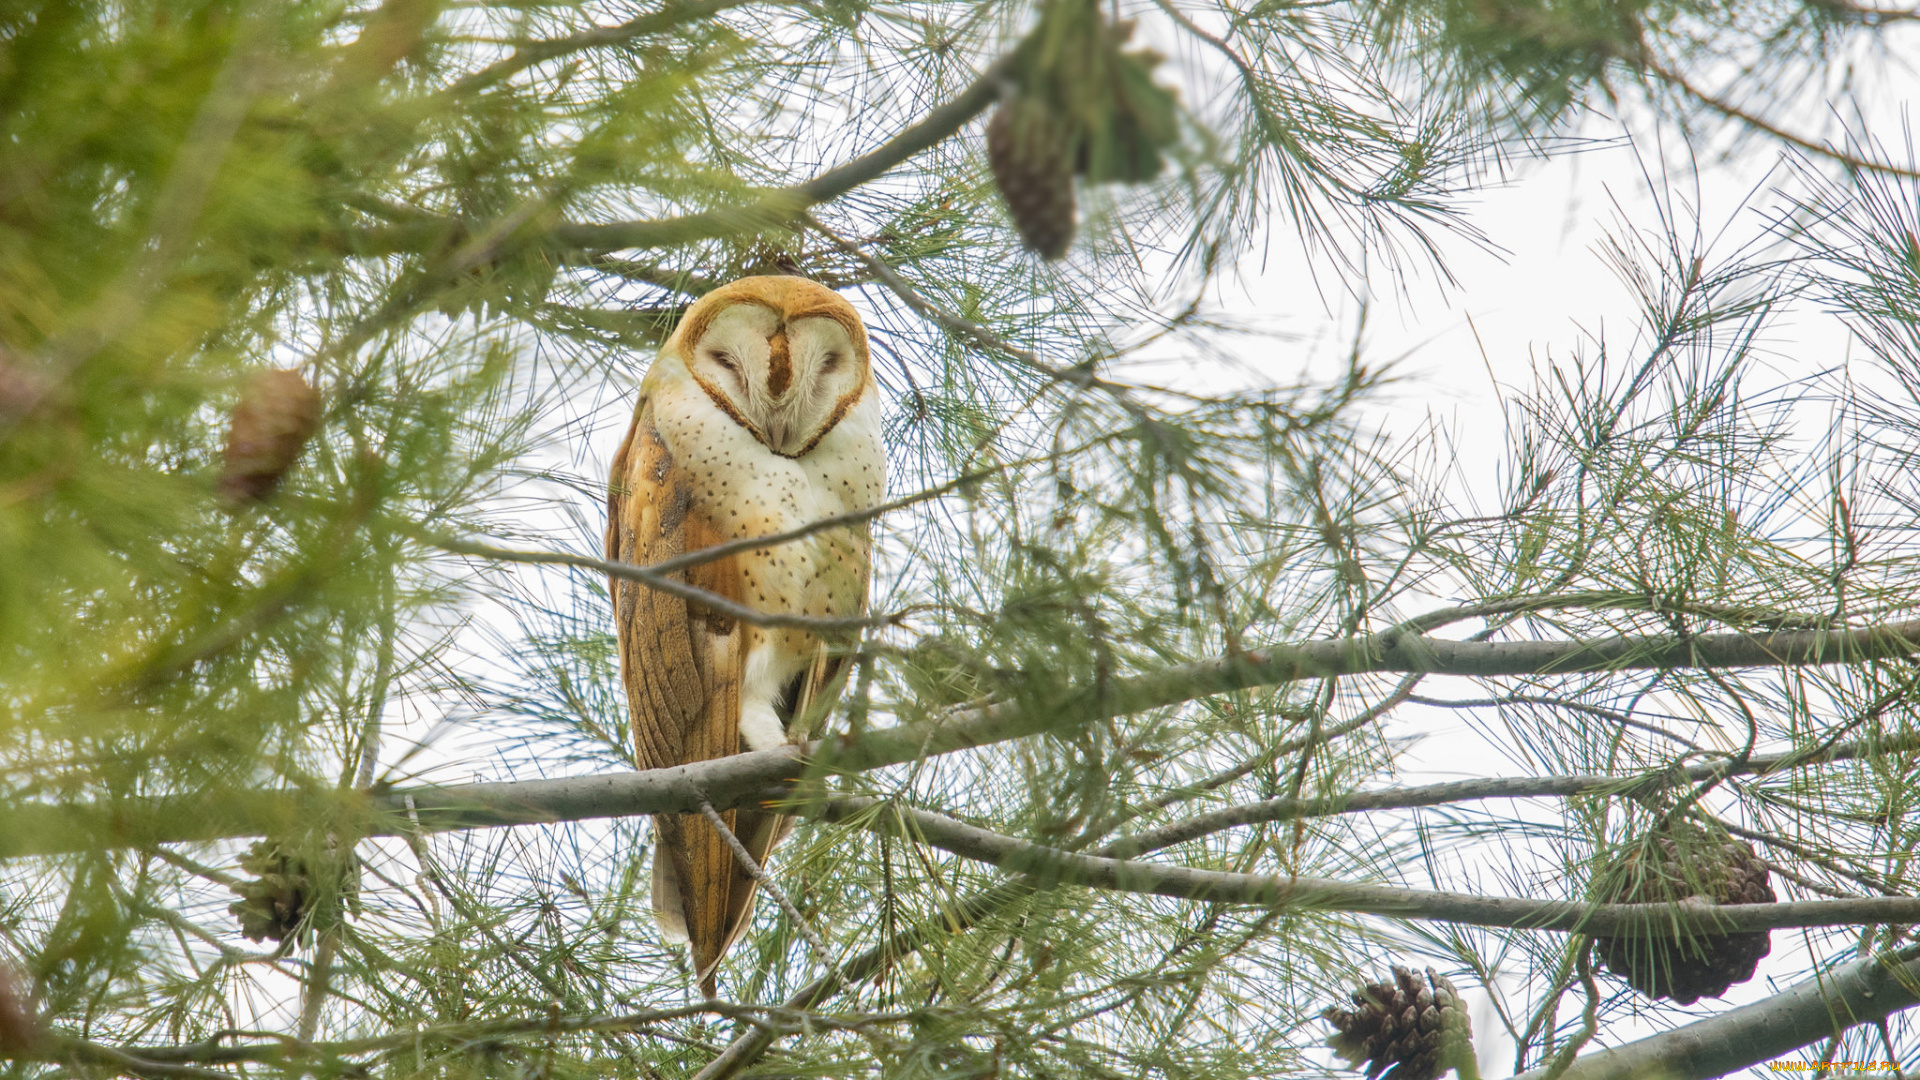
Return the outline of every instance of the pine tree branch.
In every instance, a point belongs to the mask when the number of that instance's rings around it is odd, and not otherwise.
[[[1840,631],[1803,631],[1702,636],[1683,640],[1661,637],[1545,642],[1478,642],[1361,638],[1281,646],[1167,669],[1036,702],[1005,701],[955,712],[935,723],[891,728],[645,772],[377,792],[366,800],[352,792],[302,794],[261,790],[221,792],[218,798],[173,797],[88,806],[16,805],[12,826],[0,834],[0,858],[93,849],[104,843],[134,846],[300,831],[324,813],[363,816],[363,835],[403,835],[414,809],[423,827],[440,830],[541,823],[658,813],[697,813],[703,799],[722,809],[786,797],[791,783],[807,769],[844,773],[862,772],[1192,701],[1209,695],[1319,677],[1390,671],[1488,676],[1713,667],[1764,667],[1841,663],[1912,655],[1920,622]],[[1822,753],[1753,760],[1737,770],[1730,761],[1700,766],[1728,774],[1792,760],[1797,764],[1834,759],[1839,747]],[[1628,788],[1645,780],[1623,776],[1612,782]]]
[[[1791,132],[1721,97],[1698,88],[1683,75],[1648,59],[1645,67],[1648,72],[1714,112],[1781,142],[1811,154],[1834,161],[1848,169],[1909,179],[1920,179],[1920,169],[1865,157]]]
[[[792,994],[782,1006],[787,1009],[810,1009],[842,986],[871,978],[896,960],[915,951],[936,935],[961,933],[1032,892],[1037,883],[1030,877],[1016,877],[967,896],[918,926],[891,937]],[[1817,757],[1799,753],[1752,758],[1738,770],[1760,773],[1836,760],[1847,760],[1878,752],[1897,752],[1920,744],[1920,735],[1910,743],[1838,744]],[[764,1026],[744,1032],[698,1074],[694,1080],[727,1080],[748,1066],[771,1046],[780,1033]],[[1462,793],[1463,784],[1443,784],[1394,792],[1362,793],[1343,804],[1357,809],[1407,807],[1480,796],[1478,788]],[[1129,859],[1200,835],[1190,823],[1177,823],[1162,830],[1119,839],[1093,851],[1094,856]],[[1503,795],[1529,788],[1542,795],[1568,781],[1600,780],[1594,777],[1546,777],[1491,781],[1511,785]],[[1706,765],[1660,777],[1640,777],[1638,783],[1691,784],[1718,766]],[[1635,778],[1607,778],[1615,790],[1631,790]],[[1380,798],[1379,804],[1367,808],[1354,805],[1372,795]],[[1395,698],[1411,690],[1411,683],[1403,683]],[[1342,810],[1328,805],[1325,812],[1336,813]],[[1381,711],[1378,705],[1362,717]]]
[[[1753,757],[1732,770],[1724,760],[1636,776],[1612,775],[1573,775],[1475,779],[1415,787],[1357,792],[1342,796],[1302,799],[1282,797],[1199,814],[1115,841],[1110,847],[1115,857],[1124,858],[1165,848],[1235,827],[1391,809],[1405,809],[1502,798],[1565,798],[1589,795],[1642,796],[1666,789],[1726,776],[1760,775],[1806,763],[1795,753]],[[1894,753],[1920,748],[1920,734],[1866,745],[1849,743],[1819,761],[1850,759],[1869,753]]]
[[[525,42],[517,45],[508,57],[461,77],[438,94],[444,99],[466,95],[496,84],[538,63],[585,50],[623,45],[639,37],[666,32],[691,22],[707,19],[735,7],[743,6],[754,0],[670,0],[661,9],[638,16],[616,26],[591,28],[564,37]]]
[[[117,1054],[157,1067],[151,1075],[184,1075],[167,1065],[182,1062],[282,1061],[319,1055],[338,1059],[412,1043],[427,1035],[431,1043],[446,1037],[506,1036],[550,1031],[553,1020],[544,1017],[531,1020],[452,1026],[446,1029],[307,1046],[284,1042],[256,1045],[106,1048],[87,1043],[82,1053],[107,1061]],[[1605,777],[1551,777],[1436,785],[1375,794],[1388,797],[1370,801],[1365,795],[1347,801],[1346,809],[1399,807],[1430,804],[1452,795],[1463,798],[1516,796],[1524,789],[1536,794],[1563,794],[1596,789],[1589,784],[1621,790],[1635,782],[1691,783],[1714,766],[1698,766],[1683,773],[1653,778]],[[709,1063],[709,1071],[730,1062],[743,1065],[793,1025],[782,1023],[786,1014],[809,1008],[842,983],[862,981],[921,944],[928,933],[912,933],[869,950],[797,993],[729,1048],[733,1053]],[[982,914],[1030,892],[1036,883],[1031,877],[998,885],[964,901],[931,922],[948,932],[976,923]],[[711,1003],[699,1006],[617,1017],[589,1017],[562,1021],[565,1030],[634,1030],[665,1020],[706,1012],[729,1014],[734,1007]],[[1652,925],[1664,931],[1674,924],[1665,921],[1668,909],[1658,905],[1585,908],[1580,905],[1555,905],[1588,914],[1588,929],[1609,930],[1606,919],[1637,915],[1644,924],[1648,910],[1657,913]],[[1095,851],[1091,857],[1108,863],[1121,861],[1115,858],[1180,841],[1163,833],[1124,838]],[[915,812],[912,816],[917,838],[937,842],[956,827],[963,832],[973,828],[940,816]],[[1898,752],[1920,743],[1920,736],[1908,743],[1850,744],[1836,747],[1821,760],[1853,759],[1870,752]],[[1789,755],[1752,759],[1742,771],[1767,772],[1778,766],[1806,764]],[[1789,905],[1755,905],[1743,908],[1703,909],[1699,918],[1785,907]],[[968,843],[977,843],[981,833],[988,837],[989,845],[1020,845],[1020,841],[975,830]],[[843,799],[836,817],[862,813],[868,808]],[[1484,784],[1505,785],[1497,793],[1474,786]],[[1313,884],[1320,879],[1266,879]],[[1381,890],[1388,894],[1414,895],[1414,890]],[[818,1027],[824,1018],[811,1016],[806,1018]],[[1537,909],[1549,906],[1522,900]],[[1564,929],[1543,924],[1535,928]]]
[[[1620,1080],[1656,1076],[1669,1080],[1705,1080],[1768,1061],[1824,1038],[1835,1037],[1854,1025],[1877,1021],[1920,1003],[1920,948],[1912,947],[1821,973],[1765,999],[1628,1044],[1591,1053],[1572,1062],[1557,1080]],[[1538,1068],[1515,1076],[1512,1080],[1545,1080],[1547,1070]]]
[[[103,1066],[123,1075],[138,1077],[166,1078],[170,1080],[231,1080],[230,1074],[189,1065],[168,1063],[143,1058],[119,1049],[82,1040],[49,1040],[50,1045],[59,1051],[58,1060],[95,1066]]]
[[[1403,635],[1312,641],[1169,667],[1153,673],[1108,681],[1101,692],[1078,691],[1027,706],[1013,700],[967,710],[929,727],[866,732],[859,741],[836,741],[824,756],[836,770],[862,770],[990,743],[1065,729],[1228,692],[1286,684],[1306,679],[1388,672],[1478,676],[1572,674],[1614,671],[1797,666],[1859,662],[1910,656],[1920,651],[1920,620],[1859,629],[1706,635],[1694,637],[1614,637],[1582,641],[1462,642]]]
[[[545,250],[563,253],[605,254],[617,251],[666,247],[796,225],[811,207],[827,202],[879,177],[957,133],[994,102],[1018,52],[1010,52],[986,68],[965,90],[874,149],[797,185],[763,190],[756,198],[735,205],[662,219],[606,222],[564,222],[530,232],[527,242]],[[472,234],[484,230],[476,225],[445,218],[426,218],[416,221],[360,231],[346,239],[349,249],[360,255],[375,256],[426,252],[442,244],[447,236]]]
[[[1321,910],[1514,929],[1578,932],[1604,936],[1649,937],[1720,934],[1798,927],[1920,922],[1920,897],[1873,897],[1722,906],[1707,904],[1591,904],[1574,901],[1549,901],[1360,884],[1318,877],[1246,874],[1076,853],[993,832],[935,813],[894,805],[876,815],[880,799],[846,797],[796,811],[837,821],[859,819],[867,825],[1035,879],[1043,885],[1078,885],[1102,890],[1295,911]]]
[[[783,1009],[809,1009],[842,986],[870,978],[895,960],[914,951],[938,933],[961,933],[1025,896],[1041,883],[1033,877],[1016,877],[973,894],[914,928],[874,946],[836,971],[813,981],[783,1002]],[[781,1033],[768,1028],[754,1028],[738,1036],[720,1055],[701,1070],[694,1080],[727,1080],[747,1067],[769,1048]],[[1129,857],[1180,842],[1180,837],[1167,833],[1122,838],[1091,853],[1101,857]],[[1897,752],[1920,744],[1919,736],[1911,744],[1847,744],[1834,747],[1819,761],[1850,759],[1876,752]],[[1751,759],[1744,768],[1764,773],[1778,767],[1799,767],[1815,761],[1803,755],[1793,754]],[[1392,804],[1398,806],[1424,805],[1418,798],[1436,796],[1462,785],[1449,784],[1404,790],[1408,800]],[[1697,777],[1677,772],[1667,782],[1673,784],[1693,783]],[[1562,780],[1592,778],[1537,778],[1545,788]],[[1537,1069],[1526,1080],[1541,1080]],[[1710,770],[1714,766],[1701,766],[1687,772]],[[1617,786],[1627,778],[1614,778]]]

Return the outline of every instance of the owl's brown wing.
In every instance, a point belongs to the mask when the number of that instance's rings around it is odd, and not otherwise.
[[[741,688],[746,641],[737,621],[641,584],[617,578],[610,581],[638,769],[652,769],[740,753]],[[714,996],[716,964],[747,921],[756,884],[715,829],[702,815],[657,815],[654,908],[664,930],[685,932],[704,993]],[[654,423],[651,400],[643,396],[611,470],[606,548],[609,559],[644,565],[716,544],[726,538],[693,505],[693,475],[676,461]],[[724,557],[690,568],[681,576],[690,584],[737,602],[745,592],[736,561]],[[762,861],[780,833],[759,820],[770,814],[728,811],[722,817],[740,833],[755,861]]]

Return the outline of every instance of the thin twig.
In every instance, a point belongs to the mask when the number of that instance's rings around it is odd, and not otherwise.
[[[642,566],[569,553],[513,549],[438,534],[415,527],[404,530],[425,544],[453,553],[518,564],[571,566],[595,570],[641,584],[754,626],[804,629],[826,634],[844,633],[893,626],[923,608],[911,608],[881,616],[821,616],[759,611],[720,595],[661,574]]]
[[[141,1058],[114,1048],[80,1039],[62,1038],[53,1044],[52,1052],[54,1059],[94,1065],[109,1065],[128,1075],[146,1077],[191,1078],[195,1080],[233,1080],[229,1074],[188,1065],[167,1063]]]
[[[1695,753],[1708,753],[1707,749],[1678,734],[1646,721],[1642,721],[1615,710],[1558,697],[1538,695],[1513,694],[1480,699],[1440,699],[1418,696],[1408,698],[1412,703],[1448,709],[1496,708],[1507,705],[1536,705],[1566,710],[1600,718],[1621,726],[1643,731],[1674,742]]]
[[[1716,824],[1732,835],[1780,849],[1859,885],[1885,896],[1908,895],[1902,889],[1886,881],[1870,871],[1851,869],[1811,848],[1788,838],[1715,818]]]
[[[1851,169],[1909,179],[1920,179],[1920,170],[1860,156],[1788,131],[1745,110],[1722,98],[1695,87],[1686,77],[1648,58],[1644,63],[1645,69],[1663,81],[1668,83],[1713,111],[1797,148],[1841,164]]]
[[[898,510],[936,499],[1016,469],[1059,461],[1115,440],[1118,435],[1106,435],[1044,454],[1026,457],[963,473],[948,481],[881,504],[828,516],[788,530],[754,537],[744,537],[702,548],[647,565],[643,569],[657,575],[668,574],[747,551],[755,551],[793,542],[826,530],[866,523]]]
[[[821,963],[828,964],[832,962],[823,940],[782,889],[753,857],[711,802],[703,800],[699,810],[717,831],[744,871],[765,891],[770,895],[799,930]]]
[[[1586,610],[1693,614],[1742,629],[1791,630],[1832,629],[1839,625],[1832,617],[1779,611],[1775,609],[1713,604],[1681,604],[1662,596],[1657,605],[1644,594],[1614,590],[1596,590],[1567,593],[1531,593],[1521,596],[1500,597],[1447,607],[1409,618],[1381,632],[1383,637],[1401,633],[1426,634],[1449,624],[1475,618],[1520,615],[1572,608]]]
[[[521,42],[509,56],[459,78],[436,95],[443,100],[468,94],[496,84],[533,65],[562,56],[589,49],[623,45],[639,37],[666,32],[686,23],[710,18],[732,8],[744,5],[754,0],[672,0],[659,10],[647,13],[614,27],[595,27],[559,38]]]
[[[1579,1052],[1598,1032],[1598,1012],[1601,996],[1592,971],[1590,939],[1581,934],[1572,944],[1576,961],[1577,974],[1585,995],[1585,1006],[1582,1017],[1582,1026],[1566,1043],[1547,1066],[1543,1080],[1556,1080],[1571,1067]]]
[[[481,1043],[523,1036],[584,1033],[603,1034],[637,1033],[659,1024],[711,1015],[781,1031],[806,1025],[822,1029],[854,1028],[877,1019],[867,1015],[800,1014],[787,1008],[708,1001],[684,1006],[619,1014],[600,1014],[555,1018],[550,1015],[438,1025],[368,1037],[331,1042],[307,1042],[272,1032],[228,1032],[191,1044],[108,1047],[75,1039],[64,1045],[85,1048],[85,1052],[104,1051],[164,1066],[253,1062],[282,1065],[290,1061],[336,1061],[429,1045],[440,1046]],[[229,1041],[244,1035],[253,1041]]]
[[[1890,1032],[1889,1026],[1885,1018],[1881,1017],[1873,1021],[1887,1055],[1887,1062],[1893,1066],[1892,1073],[1893,1080],[1904,1080],[1904,1072],[1900,1065],[1900,1056]]]

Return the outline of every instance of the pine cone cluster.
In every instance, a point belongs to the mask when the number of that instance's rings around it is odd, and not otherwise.
[[[1767,871],[1750,844],[1724,837],[1717,839],[1697,834],[1655,836],[1603,870],[1600,897],[1615,903],[1682,903],[1751,904],[1776,902]],[[1693,934],[1682,937],[1596,937],[1593,947],[1602,964],[1635,989],[1653,998],[1669,998],[1683,1006],[1704,997],[1722,997],[1731,986],[1754,977],[1759,960],[1770,953],[1770,934],[1764,931],[1728,934]]]
[[[297,371],[273,369],[257,373],[247,382],[230,420],[223,469],[217,485],[222,496],[237,506],[261,502],[270,494],[297,459],[303,447],[319,427],[321,416],[321,396]]]
[[[1320,1015],[1336,1029],[1327,1044],[1355,1069],[1363,1069],[1368,1080],[1376,1080],[1391,1071],[1391,1080],[1434,1080],[1455,1066],[1456,1054],[1470,1052],[1470,1027],[1465,1007],[1452,983],[1429,967],[1423,977],[1398,964],[1392,968],[1392,981],[1372,983],[1352,992],[1352,1010],[1329,1005]]]
[[[339,875],[331,865],[314,866],[314,860],[272,839],[257,841],[239,861],[240,868],[253,877],[229,887],[242,898],[229,905],[229,912],[239,919],[242,933],[251,940],[263,941],[269,938],[279,942],[296,933],[329,893],[337,894],[343,886],[351,888],[351,881],[334,881]]]
[[[1096,0],[1047,0],[1039,24],[1018,49],[1018,61],[1003,102],[989,119],[986,132],[989,164],[1017,230],[1028,247],[1048,259],[1062,258],[1070,246],[1076,226],[1075,177],[1094,183],[1143,182],[1159,174],[1165,164],[1161,152],[1178,140],[1175,95],[1154,82],[1152,71],[1162,58],[1150,51],[1123,49],[1134,28],[1132,21],[1108,23]]]

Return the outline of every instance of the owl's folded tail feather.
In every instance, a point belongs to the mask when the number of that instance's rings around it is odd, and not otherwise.
[[[673,861],[656,847],[652,868],[652,910],[655,921],[664,939],[671,943],[683,943],[689,940],[686,920],[682,909],[679,884],[673,866]]]
[[[718,963],[743,934],[751,918],[757,883],[724,838],[702,815],[664,815],[654,818],[659,841],[655,854],[653,907],[656,920],[668,940],[688,940],[696,977],[706,998],[716,997]],[[764,867],[771,850],[791,828],[791,817],[752,810],[729,811],[721,815],[757,864]],[[693,891],[683,887],[688,881],[700,884]]]

